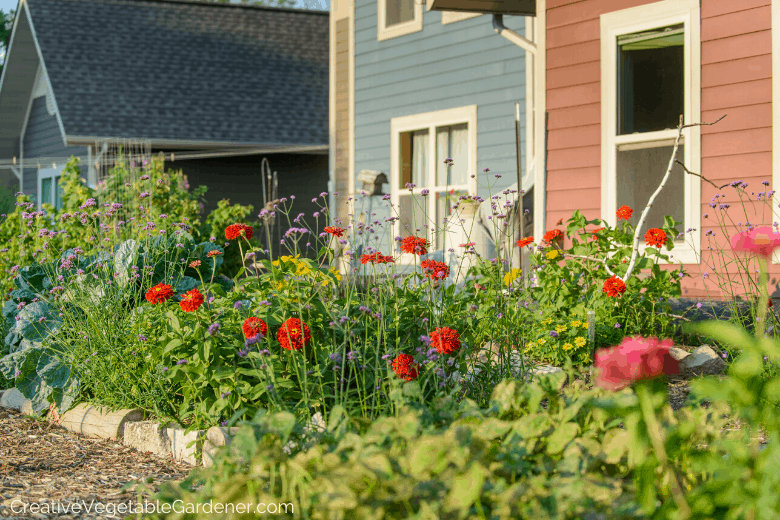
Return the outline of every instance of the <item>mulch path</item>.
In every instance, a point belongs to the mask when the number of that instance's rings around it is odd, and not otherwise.
[[[118,442],[88,438],[4,408],[0,408],[0,519],[32,518],[45,519],[82,519],[86,520],[123,517],[130,514],[128,503],[137,510],[139,501],[150,497],[164,480],[182,480],[193,467],[170,460],[165,460],[148,453],[141,453]]]

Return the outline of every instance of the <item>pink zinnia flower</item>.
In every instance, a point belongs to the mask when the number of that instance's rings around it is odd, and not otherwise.
[[[598,375],[596,381],[597,386],[610,390],[616,391],[626,387],[633,382],[644,379],[652,379],[663,374],[669,375],[679,373],[679,362],[671,356],[670,349],[673,345],[671,339],[660,341],[656,338],[643,338],[639,336],[631,337],[625,337],[620,345],[597,351],[595,363],[598,369]]]
[[[751,252],[769,258],[776,247],[780,247],[780,233],[776,232],[771,226],[763,226],[757,227],[749,231],[742,232],[732,236],[730,240],[731,244],[732,250],[739,252]]]

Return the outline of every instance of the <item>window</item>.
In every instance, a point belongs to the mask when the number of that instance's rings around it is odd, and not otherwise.
[[[61,169],[54,168],[38,170],[38,207],[41,208],[43,203],[49,203],[57,209],[63,208],[63,191],[59,184],[61,176]]]
[[[378,29],[377,38],[380,41],[420,31],[422,30],[422,20],[423,12],[421,0],[378,0]]]
[[[685,123],[700,122],[700,63],[699,8],[697,0],[667,0],[651,4],[601,15],[602,104],[602,218],[612,225],[617,225],[615,211],[624,204],[635,210],[630,223],[636,226],[650,198],[664,177],[670,160],[680,115]],[[687,174],[676,164],[661,194],[656,199],[640,234],[650,228],[663,226],[664,215],[670,215],[682,223],[680,231],[700,227],[701,205],[701,179]],[[700,172],[700,129],[696,127],[684,130],[677,156],[691,171]],[[677,262],[698,263],[697,253],[700,249],[700,233],[696,232],[676,240],[672,255]]]
[[[403,237],[414,235],[427,237],[433,246],[432,250],[442,252],[453,245],[448,242],[448,235],[440,231],[444,227],[443,220],[453,217],[453,209],[461,195],[476,194],[476,180],[470,177],[476,173],[476,106],[465,107],[398,118],[391,120],[391,198],[398,212],[397,235]],[[413,194],[405,187],[409,182],[416,185]],[[448,158],[453,160],[452,166],[448,167],[444,161]],[[428,196],[422,196],[422,189],[428,189]],[[414,261],[411,257],[403,260]]]

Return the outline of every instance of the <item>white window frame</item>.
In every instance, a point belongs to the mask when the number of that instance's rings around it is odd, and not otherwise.
[[[377,25],[377,37],[378,41],[382,41],[413,33],[422,31],[423,25],[423,4],[418,0],[414,0],[414,19],[406,22],[387,27],[386,24],[386,4],[387,0],[378,0]]]
[[[441,21],[442,25],[445,25],[473,18],[481,15],[484,13],[477,13],[454,11],[441,11]]]
[[[617,105],[617,40],[618,36],[684,23],[684,93],[684,123],[698,123],[701,119],[701,50],[699,0],[665,0],[645,5],[601,15],[601,164],[602,186],[601,197],[602,219],[614,227],[617,223],[617,202],[616,153],[618,145],[624,144],[674,140],[678,134],[676,129],[617,136]],[[684,180],[684,217],[681,232],[694,227],[694,232],[677,241],[669,255],[672,263],[699,264],[701,256],[701,178],[687,173]],[[684,154],[678,156],[690,171],[701,173],[701,132],[699,126],[683,129]],[[644,211],[643,207],[632,209],[640,214]],[[644,251],[644,243],[639,247]]]
[[[53,180],[62,176],[63,167],[57,167],[55,163],[51,168],[41,169],[37,171],[37,204],[38,210],[42,210],[42,204],[47,202],[50,204],[54,205],[54,195],[57,188],[57,183]],[[52,200],[46,201],[42,201],[42,181],[47,178],[53,179],[52,190]]]
[[[477,105],[461,107],[394,118],[391,119],[391,161],[390,173],[391,201],[395,209],[399,208],[400,198],[400,193],[407,190],[400,186],[400,134],[420,130],[428,130],[428,150],[436,154],[436,128],[467,123],[469,162],[467,172],[467,179],[469,195],[477,195]],[[437,160],[427,160],[428,189],[435,185]],[[414,264],[416,260],[416,255],[408,253],[401,253],[396,258],[396,262],[400,264]],[[436,197],[431,189],[431,194],[427,197],[428,215],[436,215]],[[396,236],[400,231],[401,223],[397,220],[394,224],[394,229]],[[414,193],[419,194],[422,188],[416,187]],[[391,216],[397,217],[395,210]]]

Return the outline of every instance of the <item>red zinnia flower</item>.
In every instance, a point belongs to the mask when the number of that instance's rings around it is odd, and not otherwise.
[[[441,354],[450,354],[460,348],[461,344],[458,333],[456,330],[446,327],[438,328],[429,336],[431,340],[430,344],[435,350]]]
[[[411,253],[419,255],[423,255],[427,254],[428,241],[424,238],[410,236],[405,238],[401,242],[401,251],[405,253]]]
[[[543,237],[543,241],[547,243],[551,243],[556,239],[563,236],[563,234],[561,230],[555,229],[545,233]]]
[[[533,236],[529,236],[524,238],[517,241],[517,246],[519,247],[523,247],[528,245],[532,243],[534,239],[533,240]]]
[[[395,259],[391,256],[387,256],[383,255],[379,252],[374,253],[369,255],[365,254],[361,256],[361,264],[371,263],[375,264],[388,263],[393,263]]]
[[[279,329],[277,333],[277,338],[284,349],[291,350],[302,350],[304,346],[308,345],[311,339],[311,335],[307,325],[297,318],[288,318]]]
[[[620,345],[597,351],[595,357],[595,362],[598,372],[596,383],[599,387],[614,391],[624,388],[635,381],[654,378],[662,374],[670,375],[679,373],[679,362],[672,357],[669,351],[673,344],[671,339],[664,340],[659,342],[657,338],[644,338],[637,336],[632,338],[624,337]]]
[[[648,230],[644,237],[648,246],[656,247],[660,249],[667,241],[667,236],[665,232],[657,228],[652,229]]]
[[[626,290],[626,285],[622,280],[615,276],[614,276],[605,281],[602,292],[607,294],[607,296],[612,297],[620,297]]]
[[[411,355],[407,354],[400,354],[393,360],[392,367],[393,371],[398,377],[407,381],[411,381],[417,378],[419,371],[419,366]]]
[[[449,276],[450,268],[445,263],[432,260],[425,260],[421,262],[421,266],[426,277],[436,280],[447,278]]]
[[[229,225],[225,230],[225,235],[228,240],[233,240],[243,236],[248,240],[252,238],[253,232],[252,227],[244,224],[234,223],[236,224]]]
[[[324,231],[336,237],[342,237],[345,230],[345,228],[328,226],[324,228]]]
[[[163,283],[160,283],[148,290],[145,296],[147,301],[153,305],[165,302],[173,296],[173,291],[171,286]]]
[[[242,328],[245,338],[250,338],[255,336],[259,334],[263,334],[263,337],[267,336],[267,324],[263,320],[256,317],[250,317],[245,320],[242,326]]]
[[[604,230],[606,228],[602,227],[598,227],[600,228],[597,228],[592,231],[591,232],[593,236],[592,235],[592,240],[596,240],[597,238],[596,234],[600,231]]]
[[[198,289],[192,289],[186,293],[181,296],[180,306],[184,312],[192,312],[196,310],[203,304],[204,300],[204,296],[200,293]]]
[[[629,220],[633,214],[633,210],[628,206],[627,205],[623,205],[617,210],[616,214],[619,220]]]

